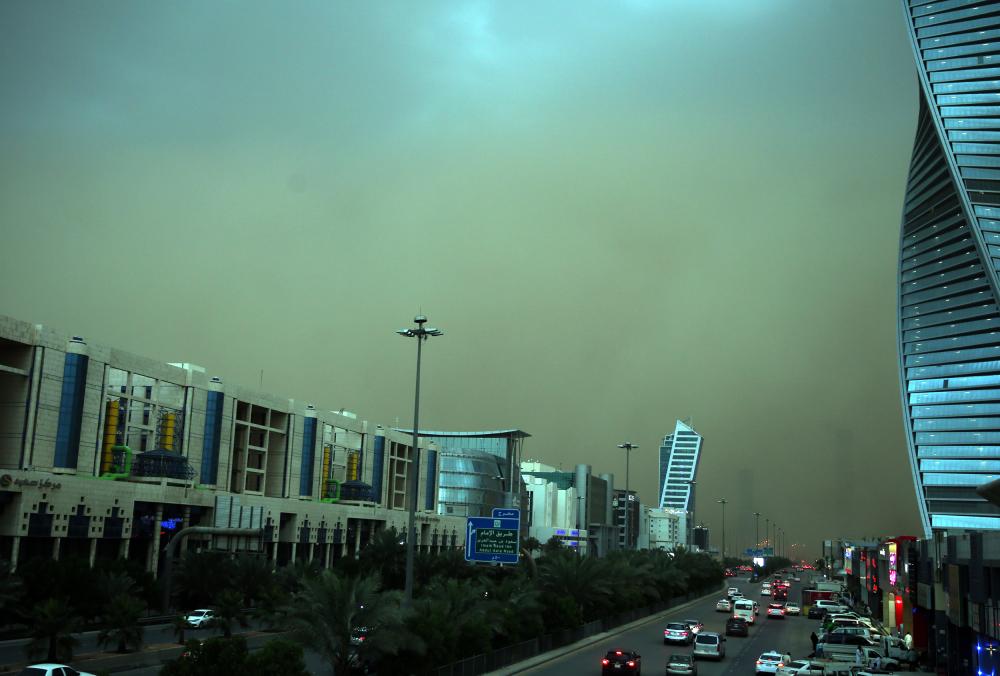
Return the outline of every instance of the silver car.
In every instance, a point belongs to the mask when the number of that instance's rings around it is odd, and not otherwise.
[[[725,636],[712,632],[702,632],[697,635],[694,642],[692,654],[692,658],[709,658],[719,660],[725,657]]]

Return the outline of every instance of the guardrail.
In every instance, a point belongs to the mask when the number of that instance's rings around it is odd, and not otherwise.
[[[666,610],[704,595],[716,588],[711,587],[707,589],[672,598],[668,601],[622,612],[612,616],[589,622],[578,627],[559,631],[461,660],[429,671],[429,676],[475,676],[493,671],[567,645]]]

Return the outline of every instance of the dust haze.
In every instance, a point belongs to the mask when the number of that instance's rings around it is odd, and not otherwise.
[[[6,2],[0,5],[0,312],[164,360],[192,361],[229,380],[332,408],[347,407],[374,423],[407,425],[412,415],[414,344],[393,334],[421,311],[447,333],[426,345],[421,421],[426,429],[525,429],[527,456],[567,468],[581,462],[625,480],[619,441],[633,441],[631,484],[649,505],[657,501],[657,448],[676,418],[689,418],[705,439],[695,517],[711,527],[717,545],[722,516],[715,499],[727,497],[727,548],[749,546],[755,510],[767,515],[814,556],[823,537],[917,532],[918,522],[901,416],[894,306],[901,206],[916,117],[916,77],[897,2],[761,0],[574,2],[122,2]]]

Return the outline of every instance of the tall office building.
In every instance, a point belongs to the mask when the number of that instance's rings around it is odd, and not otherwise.
[[[1000,317],[997,300],[1000,295],[1000,14],[1000,2],[902,0],[919,76],[919,117],[903,207],[900,244],[898,337],[904,417],[910,461],[925,535],[936,529],[1000,529],[1000,508],[979,497],[974,488],[1000,476]]]
[[[660,496],[659,507],[689,511],[693,511],[694,484],[698,461],[703,441],[703,437],[687,424],[678,419],[673,433],[665,437],[660,449]]]

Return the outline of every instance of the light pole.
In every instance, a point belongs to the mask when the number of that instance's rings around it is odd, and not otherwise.
[[[755,549],[760,547],[759,532],[759,518],[761,514],[758,512],[754,512],[753,514],[755,518],[755,542],[754,547]]]
[[[631,549],[629,537],[630,505],[629,480],[629,472],[630,466],[629,462],[631,450],[638,448],[638,445],[627,442],[620,443],[617,447],[626,451],[626,476],[625,499],[625,549]]]
[[[770,521],[767,516],[765,519],[765,539],[764,544],[765,550],[769,545],[769,537],[770,527],[769,525]]]
[[[409,484],[408,524],[407,528],[404,603],[408,606],[412,604],[413,592],[413,577],[415,542],[415,514],[417,506],[418,480],[420,465],[419,432],[419,408],[421,353],[422,342],[431,336],[440,336],[444,333],[436,328],[423,326],[428,322],[426,316],[418,315],[414,318],[415,328],[397,330],[398,334],[406,337],[417,338],[417,352],[413,428],[413,453]]]
[[[695,522],[695,487],[697,483],[696,480],[691,480],[687,482],[689,484],[690,488],[689,494],[690,522],[687,529],[687,549],[690,550],[693,545],[693,530]]]
[[[725,524],[725,506],[728,501],[724,498],[717,500],[717,502],[722,505],[722,558],[723,566],[725,566],[726,549],[725,542],[726,533]]]

